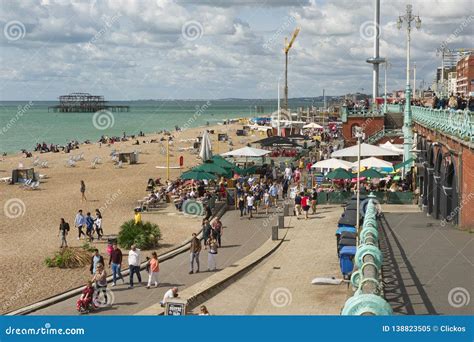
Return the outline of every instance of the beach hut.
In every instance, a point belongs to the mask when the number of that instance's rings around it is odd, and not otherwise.
[[[121,152],[117,153],[118,158],[118,162],[126,163],[130,164],[134,164],[138,163],[138,153],[134,152]]]
[[[34,168],[20,168],[12,170],[11,184],[20,183],[24,183],[29,180],[34,181],[36,181],[35,175]]]

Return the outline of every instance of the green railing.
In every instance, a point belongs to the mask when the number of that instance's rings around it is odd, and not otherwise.
[[[346,106],[342,106],[341,109],[341,121],[343,122],[347,122],[347,118],[350,116],[363,117],[374,117],[383,116],[383,113],[380,111],[368,109],[356,108],[350,109]]]
[[[474,142],[474,113],[467,110],[457,110],[457,111],[446,109],[435,109],[424,107],[412,106],[412,112],[413,120],[424,126],[462,139],[466,141]]]
[[[399,104],[387,104],[387,112],[396,113],[400,113],[404,111],[403,105]]]
[[[389,130],[384,128],[383,130],[377,132],[371,136],[367,138],[367,143],[372,144],[378,141],[385,136],[394,137],[403,135],[403,133],[401,129],[391,129]]]

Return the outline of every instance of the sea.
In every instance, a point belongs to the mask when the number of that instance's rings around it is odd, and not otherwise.
[[[102,136],[122,136],[124,132],[128,135],[136,135],[141,131],[145,133],[152,133],[163,130],[174,130],[175,126],[187,128],[202,126],[208,123],[212,125],[230,119],[245,117],[256,117],[270,114],[277,109],[277,101],[269,99],[254,100],[246,99],[223,99],[219,100],[148,100],[126,101],[110,101],[109,105],[130,105],[130,112],[67,113],[48,111],[48,107],[58,105],[57,101],[0,101],[0,153],[15,153],[24,149],[31,151],[37,143],[58,144],[62,145],[74,139],[80,142],[87,140],[95,142]],[[309,99],[289,99],[289,107],[296,110],[297,107],[321,106],[322,103]]]

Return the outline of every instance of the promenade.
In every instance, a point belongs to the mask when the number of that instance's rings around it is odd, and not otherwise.
[[[113,291],[114,301],[112,307],[102,308],[89,315],[132,315],[162,300],[164,294],[170,287],[177,286],[181,290],[202,280],[215,273],[207,271],[207,251],[203,249],[200,255],[201,273],[189,275],[189,253],[185,252],[161,263],[159,277],[159,287],[148,289],[144,288],[149,277],[145,270],[141,272],[142,286],[137,286],[133,289],[127,289],[129,277],[125,277],[125,285],[119,280],[116,287],[107,287]],[[271,237],[271,226],[276,224],[276,215],[269,215],[262,214],[254,215],[254,219],[240,218],[238,211],[228,211],[222,218],[224,233],[222,237],[222,245],[216,258],[218,270],[229,266],[252,252],[258,248]],[[76,302],[79,295],[31,313],[35,315],[77,315]],[[128,257],[124,255],[124,266]]]
[[[312,285],[311,281],[316,277],[330,277],[341,278],[339,263],[336,251],[335,232],[342,210],[340,205],[320,205],[315,216],[311,214],[309,220],[302,219],[298,220],[293,216],[286,218],[286,226],[289,227],[287,236],[281,246],[271,255],[238,280],[218,294],[204,303],[212,315],[339,315],[348,294],[347,284],[343,283],[339,285]]]

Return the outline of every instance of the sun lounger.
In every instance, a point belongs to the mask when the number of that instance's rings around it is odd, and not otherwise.
[[[4,178],[0,178],[0,182],[9,183],[11,182],[11,177],[2,177]]]
[[[48,162],[47,161],[43,161],[42,163],[41,161],[40,167],[43,168],[48,168]]]
[[[119,169],[123,168],[123,164],[122,161],[119,161],[116,166],[114,167]]]
[[[32,179],[27,179],[24,183],[20,185],[21,188],[25,188],[29,186],[30,186],[31,182],[32,184]]]
[[[27,190],[35,190],[39,189],[40,182],[38,181],[34,182],[33,182],[28,186],[24,188]]]
[[[95,160],[91,162],[91,167],[92,169],[96,169],[97,163],[95,159],[93,159]]]
[[[66,166],[69,167],[74,167],[76,166],[76,162],[72,159],[68,159],[70,160],[67,160],[67,162]]]

